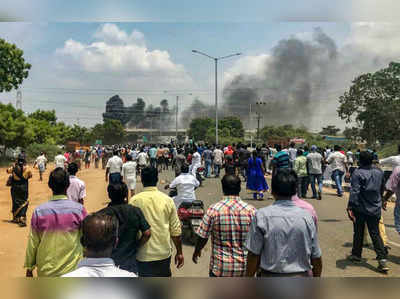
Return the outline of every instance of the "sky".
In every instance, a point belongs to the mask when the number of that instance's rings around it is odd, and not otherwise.
[[[293,37],[309,41],[315,28],[319,28],[334,41],[339,49],[357,48],[368,52],[371,57],[382,57],[382,67],[400,51],[400,26],[391,22],[390,15],[378,14],[376,18],[371,18],[372,1],[346,1],[308,1],[307,7],[292,1],[255,1],[251,2],[230,0],[192,2],[188,1],[93,1],[58,1],[16,1],[2,0],[7,8],[0,11],[0,18],[7,22],[0,22],[0,37],[24,49],[24,58],[33,65],[28,77],[22,85],[23,109],[29,113],[37,109],[55,109],[59,119],[71,124],[76,123],[87,126],[101,122],[106,102],[111,96],[118,94],[128,106],[140,97],[155,105],[165,97],[174,105],[176,96],[180,98],[180,112],[189,106],[195,97],[209,104],[214,103],[214,62],[203,56],[192,53],[193,49],[218,57],[240,52],[242,56],[237,56],[221,61],[218,69],[219,93],[222,100],[222,88],[238,75],[256,75],[265,72],[265,60],[281,40]],[[371,65],[360,64],[359,68],[349,69],[346,79],[349,87],[354,76],[363,71],[371,71]],[[335,108],[336,102],[332,101],[321,118],[338,123]],[[16,91],[8,93],[0,93],[0,102],[5,103],[15,103]],[[355,52],[342,50],[341,54],[351,59]],[[313,127],[324,125],[320,119]],[[390,21],[382,24],[384,17]],[[247,109],[247,103],[243,103],[243,109]]]

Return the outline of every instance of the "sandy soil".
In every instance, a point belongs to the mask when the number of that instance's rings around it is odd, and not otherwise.
[[[39,181],[39,174],[37,169],[33,169],[33,177],[30,181],[29,192],[30,192],[29,199],[30,203],[27,216],[28,218],[28,226],[25,228],[21,228],[15,224],[8,222],[12,219],[11,208],[11,203],[10,188],[5,186],[8,175],[5,168],[0,168],[0,262],[1,268],[0,273],[0,277],[20,277],[24,275],[24,271],[23,266],[24,262],[27,238],[29,233],[29,225],[32,212],[36,206],[48,200],[51,195],[51,191],[47,185],[47,180],[49,172],[52,168],[51,164],[43,177],[46,179],[42,182]],[[105,206],[108,202],[106,190],[106,183],[104,179],[104,170],[92,168],[89,170],[83,170],[78,173],[78,177],[82,178],[85,182],[87,186],[87,197],[85,201],[85,206],[88,212],[94,212]]]

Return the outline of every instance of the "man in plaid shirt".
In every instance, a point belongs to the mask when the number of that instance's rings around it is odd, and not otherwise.
[[[247,236],[251,223],[256,211],[254,207],[246,203],[240,199],[239,194],[241,190],[241,182],[238,176],[232,175],[225,175],[221,181],[224,195],[223,199],[210,207],[207,211],[197,232],[199,237],[193,255],[193,262],[197,264],[197,260],[201,255],[201,251],[206,244],[210,235],[212,240],[212,251],[210,263],[210,277],[237,277],[244,276],[246,272],[247,249],[245,247]]]

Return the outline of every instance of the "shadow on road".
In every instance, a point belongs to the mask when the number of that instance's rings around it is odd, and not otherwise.
[[[322,222],[341,222],[344,220],[334,219],[323,219],[318,221]]]
[[[383,274],[376,268],[377,267],[370,265],[364,258],[361,263],[356,263],[352,262],[347,259],[341,259],[336,261],[336,267],[343,270],[346,270],[346,268],[351,267],[361,267],[366,268],[377,273]]]

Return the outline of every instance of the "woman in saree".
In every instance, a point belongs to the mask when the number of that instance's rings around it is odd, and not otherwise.
[[[263,164],[262,160],[258,155],[257,151],[253,151],[252,156],[248,161],[248,170],[247,189],[253,193],[253,199],[257,200],[259,195],[259,199],[262,200],[263,198],[263,193],[267,191],[269,188],[264,176],[266,171],[263,168]]]
[[[18,224],[22,227],[26,226],[26,215],[28,207],[29,185],[29,179],[32,178],[32,172],[26,165],[25,157],[23,155],[19,155],[16,164],[8,169],[7,168],[7,173],[11,174],[11,186],[12,208],[13,218],[12,222]]]

